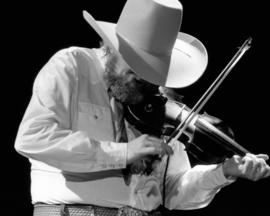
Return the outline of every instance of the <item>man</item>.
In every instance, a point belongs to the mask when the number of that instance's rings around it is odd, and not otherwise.
[[[244,157],[235,156],[221,164],[190,166],[186,152],[180,142],[175,141],[166,145],[162,139],[146,134],[141,134],[131,125],[123,120],[123,104],[138,104],[146,95],[158,92],[158,87],[182,88],[196,82],[205,70],[208,61],[206,49],[200,41],[189,35],[179,32],[182,16],[182,5],[176,0],[128,0],[122,12],[117,24],[95,21],[86,11],[83,16],[102,38],[105,45],[98,49],[90,49],[73,47],[57,52],[40,71],[34,83],[33,94],[20,126],[15,145],[16,150],[31,161],[31,193],[34,206],[34,215],[147,215],[156,214],[158,208],[162,205],[169,209],[195,209],[207,206],[221,188],[232,183],[240,176],[254,181],[270,176],[270,167],[265,163],[269,156],[248,154]],[[152,163],[153,169],[150,174],[144,174],[144,159],[150,155],[159,155],[163,158]],[[167,155],[171,155],[165,182],[166,193],[162,194]]]

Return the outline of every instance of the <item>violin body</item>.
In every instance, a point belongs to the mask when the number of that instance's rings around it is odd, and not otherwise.
[[[233,140],[233,131],[221,120],[207,114],[197,114],[192,120],[178,139],[183,143],[192,163],[209,164],[222,162],[227,158],[233,156],[234,154],[245,155],[248,151]],[[181,122],[188,116],[190,109],[185,104],[170,100],[162,95],[153,95],[147,97],[139,104],[125,107],[125,117],[129,123],[143,133],[150,134],[161,138],[170,136]]]

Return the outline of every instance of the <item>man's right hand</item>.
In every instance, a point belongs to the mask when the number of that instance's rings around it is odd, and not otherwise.
[[[127,164],[130,164],[137,160],[142,158],[148,155],[159,155],[163,156],[165,154],[173,154],[173,151],[171,147],[166,144],[163,140],[156,137],[144,134],[129,142],[127,146]]]

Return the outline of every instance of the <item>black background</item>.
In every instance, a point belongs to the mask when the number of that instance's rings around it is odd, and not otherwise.
[[[24,3],[13,2],[1,7],[2,45],[2,104],[3,112],[2,135],[1,184],[2,188],[1,199],[2,208],[11,215],[32,215],[32,209],[29,189],[30,185],[28,160],[14,152],[14,141],[19,124],[30,98],[33,80],[40,69],[53,54],[60,49],[71,46],[80,46],[89,47],[98,46],[99,38],[82,17],[82,10],[86,9],[98,20],[116,22],[124,4],[125,0],[111,1],[101,0],[97,1],[76,1],[72,2],[62,1],[36,1],[36,3]],[[242,44],[250,35],[253,39],[252,45],[202,110],[222,119],[232,127],[236,135],[236,140],[242,145],[254,153],[270,153],[268,134],[269,107],[268,103],[269,83],[269,41],[269,14],[268,7],[261,1],[250,1],[246,0],[208,1],[182,0],[184,13],[181,31],[188,33],[200,39],[206,46],[209,56],[209,64],[204,76],[195,84],[185,89],[177,90],[185,96],[184,100],[190,107],[195,103],[226,65]],[[239,215],[267,214],[269,202],[268,196],[269,190],[269,179],[255,182],[240,179],[235,183],[223,189],[209,206],[204,209],[184,212],[172,211],[171,215]]]

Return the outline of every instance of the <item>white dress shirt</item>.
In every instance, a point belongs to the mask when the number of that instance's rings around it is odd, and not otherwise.
[[[40,71],[35,80],[33,87],[33,94],[22,121],[16,138],[15,147],[18,152],[28,158],[31,163],[31,189],[32,203],[42,202],[50,204],[63,203],[80,203],[111,207],[119,207],[127,205],[144,210],[152,210],[158,207],[162,201],[162,179],[165,166],[164,159],[150,176],[140,175],[132,175],[130,183],[125,182],[121,169],[126,168],[127,143],[116,143],[117,132],[115,125],[117,119],[114,114],[116,107],[112,107],[111,99],[108,95],[102,76],[104,69],[101,59],[101,50],[71,47],[57,52]],[[181,143],[176,142],[172,144],[174,153],[171,157],[166,182],[166,207],[170,209],[196,209],[208,205],[220,189],[231,182],[224,177],[221,167],[217,165],[199,165],[191,168],[186,154]],[[126,128],[129,141],[137,136],[136,131],[126,121]]]

